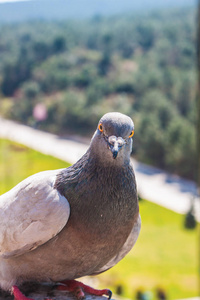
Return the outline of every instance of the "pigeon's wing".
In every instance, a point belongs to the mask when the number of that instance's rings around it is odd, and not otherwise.
[[[34,249],[43,244],[58,234],[66,224],[68,220],[70,212],[70,207],[67,199],[58,192],[54,187],[56,176],[60,170],[54,171],[47,171],[39,173],[29,177],[20,183],[8,192],[0,196],[0,255],[4,258],[8,258],[12,256],[17,256]]]
[[[101,273],[111,268],[115,265],[122,259],[126,256],[128,252],[132,249],[138,238],[141,227],[141,218],[139,214],[138,217],[127,239],[122,248],[117,255],[112,258],[109,262],[100,269],[97,270],[93,275]]]

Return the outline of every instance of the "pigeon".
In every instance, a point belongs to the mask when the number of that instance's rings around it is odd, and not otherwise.
[[[8,192],[0,196],[0,289],[13,293],[15,300],[24,300],[29,299],[20,291],[20,286],[27,282],[47,282],[55,283],[60,290],[78,291],[77,298],[83,299],[86,291],[96,295],[106,295],[111,298],[111,291],[107,289],[100,290],[94,289],[76,280],[81,277],[88,275],[95,275],[103,272],[111,268],[121,260],[133,247],[138,237],[141,225],[135,176],[130,159],[132,148],[132,139],[134,132],[134,124],[131,118],[118,112],[111,112],[106,114],[100,119],[87,151],[75,164],[67,168],[57,170],[45,171],[32,175],[21,182]]]

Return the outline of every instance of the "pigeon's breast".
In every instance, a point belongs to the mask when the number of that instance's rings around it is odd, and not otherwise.
[[[82,254],[90,257],[89,261],[84,258],[82,262],[86,261],[86,269],[94,272],[94,268],[99,268],[103,265],[119,252],[132,230],[135,219],[138,215],[138,205],[134,174],[129,175],[119,172],[106,177],[105,174],[99,174],[96,172],[90,177],[86,177],[71,188],[65,190],[65,194],[70,204],[71,212],[70,217],[63,234],[66,234],[66,238],[70,235],[73,240],[71,244],[76,245],[77,249],[81,248]],[[106,175],[110,175],[108,171]]]

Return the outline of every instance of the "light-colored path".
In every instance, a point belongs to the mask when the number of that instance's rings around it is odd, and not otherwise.
[[[200,297],[192,297],[194,298],[190,298],[178,299],[181,300],[200,300]]]
[[[139,194],[144,198],[150,201],[158,204],[179,213],[184,214],[189,210],[192,200],[194,201],[195,213],[196,217],[200,222],[200,202],[198,197],[197,199],[197,191],[194,183],[190,181],[184,180],[176,176],[171,175],[160,170],[143,164],[133,160],[133,163],[135,171]],[[82,143],[74,139],[64,139],[52,134],[33,129],[33,128],[0,118],[0,137],[15,141],[28,146],[45,154],[48,154],[56,157],[68,162],[73,163],[77,161],[86,151],[88,147],[88,142]]]

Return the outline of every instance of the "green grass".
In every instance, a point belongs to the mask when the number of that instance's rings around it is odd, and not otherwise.
[[[186,230],[183,226],[184,217],[159,206],[144,200],[140,202],[140,211],[142,219],[142,227],[140,236],[133,250],[116,266],[110,270],[98,276],[102,287],[109,287],[115,291],[116,285],[123,283],[124,289],[124,295],[133,299],[137,289],[142,289],[146,291],[151,291],[155,296],[155,289],[160,286],[166,291],[169,299],[176,299],[197,296],[197,229],[193,230]],[[39,171],[62,168],[69,166],[64,162],[49,156],[44,155],[28,148],[5,140],[0,140],[0,194],[4,193],[26,177]]]
[[[183,228],[184,217],[171,211],[152,203],[144,200],[140,202],[140,211],[142,219],[142,227],[140,235],[136,244],[132,250],[120,263],[110,270],[99,276],[104,283],[108,282],[112,286],[122,282],[125,288],[125,296],[132,298],[138,289],[146,291],[151,291],[155,296],[155,289],[159,287],[165,290],[169,299],[187,298],[188,297],[197,296],[198,287],[197,274],[198,268],[197,253],[197,229],[193,230],[187,230]]]
[[[18,183],[27,177],[37,172],[62,168],[68,167],[70,165],[60,160],[50,156],[44,155],[38,152],[28,148],[25,146],[12,142],[12,143],[6,140],[0,139],[0,194],[4,193],[13,187]]]

